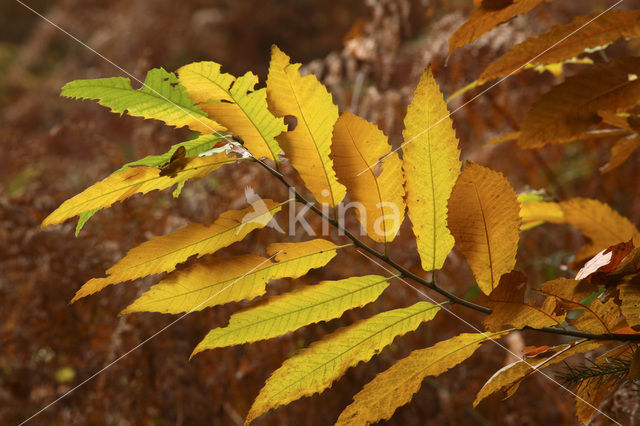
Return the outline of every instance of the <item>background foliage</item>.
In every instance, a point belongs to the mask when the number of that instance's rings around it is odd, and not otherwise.
[[[95,104],[59,100],[59,88],[69,80],[117,75],[109,65],[15,3],[3,2],[0,35],[0,100],[3,112],[0,124],[0,295],[1,304],[0,419],[12,423],[23,419],[172,320],[160,313],[114,318],[121,308],[134,300],[150,281],[105,289],[104,296],[66,305],[80,285],[108,268],[128,250],[151,237],[174,231],[189,220],[207,223],[228,208],[241,208],[243,186],[251,185],[260,193],[286,196],[277,183],[255,167],[237,166],[224,174],[187,186],[177,202],[164,192],[138,197],[95,216],[78,239],[72,238],[72,223],[40,232],[39,223],[54,207],[128,161],[163,151],[187,133],[130,117],[116,117]],[[408,98],[426,64],[430,62],[446,95],[478,77],[489,62],[508,50],[513,43],[543,30],[552,22],[570,22],[570,18],[610,3],[593,1],[547,3],[454,53],[446,68],[447,37],[465,20],[471,1],[396,2],[370,2],[370,8],[359,2],[223,2],[185,1],[177,11],[171,2],[120,2],[110,3],[69,1],[29,3],[140,79],[149,68],[162,66],[171,71],[191,61],[213,58],[236,76],[253,69],[264,82],[270,44],[275,43],[322,78],[342,110],[357,106],[357,113],[377,123],[397,146]],[[192,349],[212,326],[223,326],[237,305],[190,316],[45,413],[37,421],[81,424],[96,421],[110,424],[240,422],[267,377],[294,350],[355,319],[379,311],[375,305],[279,339],[277,346],[266,342],[209,351],[187,362]],[[606,163],[612,141],[598,140],[522,153],[513,143],[484,148],[483,142],[511,131],[538,96],[555,82],[552,75],[529,73],[501,84],[453,116],[462,151],[468,158],[504,173],[518,190],[546,187],[562,200],[578,195],[606,201],[634,223],[640,222],[637,186],[619,184],[638,181],[638,154],[607,175],[596,171]],[[541,377],[525,382],[516,396],[504,402],[492,398],[470,413],[471,402],[486,379],[505,363],[505,352],[486,344],[470,361],[424,385],[411,404],[399,409],[390,422],[409,425],[427,418],[439,423],[574,423],[573,401],[558,387]],[[372,362],[350,370],[329,392],[300,400],[260,418],[256,424],[325,424],[335,419],[354,393],[381,371],[413,350],[470,330],[443,314],[418,332],[405,335]],[[521,241],[519,267],[535,282],[553,279],[583,242],[578,232],[562,225],[531,230]],[[473,279],[460,255],[447,263],[439,284],[463,295]],[[385,309],[404,307],[421,300],[410,288],[398,286],[384,295]],[[356,256],[336,259],[333,269],[349,276],[372,270],[368,260]],[[223,251],[227,255],[240,254],[274,239],[263,231]],[[407,228],[398,237],[409,249],[395,257],[418,272],[420,265]],[[633,409],[635,395],[621,395],[608,404],[611,411]],[[549,336],[523,334],[527,344],[548,343]],[[314,270],[304,280],[311,282],[335,278]],[[372,44],[354,44],[352,34],[365,34]],[[283,280],[271,289],[275,294],[291,284]],[[481,318],[463,310],[462,316],[479,324]],[[624,7],[639,7],[628,0]],[[367,34],[369,24],[378,30]],[[308,416],[311,411],[327,416]]]

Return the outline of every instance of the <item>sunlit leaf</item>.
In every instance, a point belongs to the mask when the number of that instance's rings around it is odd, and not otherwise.
[[[246,148],[257,158],[265,157],[279,162],[278,154],[282,151],[274,138],[287,129],[282,119],[274,117],[268,109],[266,99],[266,89],[253,90],[258,82],[258,77],[249,71],[237,79],[229,74],[221,73],[220,65],[214,62],[197,62],[185,66],[177,70],[180,80],[193,100],[211,117],[226,127],[229,131],[243,139]]]
[[[376,126],[353,114],[345,112],[339,118],[335,126],[332,144],[332,151],[335,170],[339,181],[346,186],[352,202],[361,203],[365,210],[355,209],[358,219],[366,230],[369,237],[378,242],[389,242],[393,240],[404,218],[405,211],[402,164],[396,153],[392,153],[386,137]]]
[[[320,239],[297,243],[282,243],[270,245],[267,250],[270,255],[277,254],[274,261],[255,254],[242,255],[229,258],[218,258],[205,263],[199,263],[182,271],[176,271],[152,287],[124,310],[122,314],[145,311],[150,312],[173,313],[189,312],[244,299],[252,299],[265,293],[265,285],[271,280],[288,277],[297,278],[306,274],[309,270],[326,265],[336,254],[338,247],[329,241]]]
[[[106,208],[135,194],[139,193],[144,194],[154,190],[161,190],[169,188],[188,179],[202,178],[223,165],[234,163],[237,159],[222,153],[208,157],[196,157],[189,159],[184,168],[177,172],[175,176],[160,176],[160,170],[154,167],[140,166],[127,169],[112,174],[103,180],[94,184],[79,194],[66,201],[42,221],[42,227],[61,223],[70,218],[89,211],[101,208]]]
[[[338,108],[333,102],[331,95],[314,75],[301,76],[298,70],[301,64],[290,64],[290,58],[277,47],[273,45],[267,83],[267,102],[272,113],[278,117],[292,116],[296,123],[293,129],[280,135],[276,138],[290,162],[300,175],[306,186],[320,203],[333,207],[339,205],[346,193],[346,188],[337,180],[330,154],[333,127],[338,118]]]
[[[85,283],[75,295],[72,302],[101,290],[109,285],[150,275],[174,270],[177,264],[183,262],[193,255],[201,256],[215,252],[219,249],[241,240],[253,230],[264,227],[283,206],[271,200],[264,199],[245,209],[228,211],[219,216],[213,224],[206,226],[196,223],[190,223],[184,227],[168,235],[156,237],[132,249],[113,266],[105,272],[109,275],[104,278],[94,278]]]
[[[223,139],[223,136],[213,135],[201,135],[192,140],[173,145],[168,152],[160,155],[150,155],[139,160],[127,163],[120,168],[115,173],[137,166],[158,167],[168,162],[171,158],[175,151],[182,147],[186,150],[185,157],[194,157],[211,150],[215,145]],[[75,232],[76,237],[88,220],[97,212],[102,208],[97,208],[81,213],[79,217]],[[176,189],[177,193],[185,181],[183,180],[178,182]],[[221,153],[225,149],[220,149],[214,153]],[[177,198],[176,194],[174,192],[174,198]]]
[[[415,350],[409,356],[400,360],[384,372],[380,373],[357,394],[353,397],[354,401],[340,415],[336,425],[366,425],[391,418],[396,409],[410,402],[413,396],[419,389],[424,379],[429,376],[437,376],[466,360],[486,341],[502,336],[506,332],[483,334],[462,334],[425,349]]]
[[[158,119],[169,125],[179,127],[187,126],[191,129],[206,134],[221,130],[225,128],[209,118],[189,97],[175,75],[159,68],[148,71],[145,81],[145,85],[138,89],[133,89],[128,78],[120,77],[86,80],[75,80],[65,85],[62,90],[61,95],[69,98],[98,100],[100,104],[110,108],[113,112],[122,114],[126,112],[130,115],[138,117]]]
[[[211,330],[195,349],[193,355],[204,350],[273,338],[309,324],[338,318],[347,310],[362,306],[376,300],[388,285],[389,278],[373,275],[369,275],[336,281],[323,281],[316,285],[307,286],[289,293],[271,298],[261,305],[244,310],[231,316],[228,327]]]
[[[515,265],[515,259],[519,238],[520,216],[519,218],[520,207],[515,192],[502,174],[468,161],[453,190],[448,205],[449,216],[448,223],[456,243],[467,260],[479,287],[485,294],[489,294],[498,285],[501,276],[511,271]]]
[[[282,366],[271,375],[250,409],[246,421],[248,423],[269,410],[306,396],[323,391],[346,372],[346,370],[362,361],[367,361],[389,344],[398,336],[416,329],[421,323],[431,320],[439,310],[439,306],[424,302],[420,302],[410,307],[387,311],[338,330],[299,352],[284,362]]]
[[[423,269],[428,271],[441,268],[454,243],[454,239],[447,226],[447,202],[460,171],[461,164],[458,143],[447,108],[430,68],[427,68],[421,78],[404,120],[403,168],[405,172],[408,214],[411,220]]]

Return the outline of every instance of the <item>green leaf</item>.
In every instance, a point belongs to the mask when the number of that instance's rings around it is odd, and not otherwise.
[[[128,78],[120,77],[85,80],[75,80],[65,85],[62,90],[61,95],[69,98],[98,100],[100,104],[109,108],[114,112],[122,114],[126,112],[130,115],[138,117],[159,119],[169,125],[177,127],[187,126],[191,129],[204,134],[213,133],[225,128],[209,118],[194,102],[187,94],[175,75],[160,68],[150,70],[147,74],[144,85],[139,89],[133,89]]]

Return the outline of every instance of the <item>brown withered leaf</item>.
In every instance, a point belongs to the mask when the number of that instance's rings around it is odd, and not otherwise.
[[[482,322],[490,332],[498,331],[504,326],[510,325],[517,328],[522,328],[526,326],[537,328],[559,324],[564,320],[564,314],[554,315],[555,301],[551,299],[547,299],[542,306],[537,306],[534,300],[525,303],[526,283],[526,277],[519,271],[513,271],[502,276],[499,285],[490,293],[488,305],[494,311]]]
[[[584,52],[585,49],[608,45],[620,38],[627,39],[640,36],[640,11],[614,10],[599,16],[601,12],[595,12],[589,15],[576,17],[569,25],[555,25],[550,31],[535,37],[530,38],[515,46],[506,54],[488,66],[478,79],[483,82],[521,71],[527,63],[536,66],[558,63],[575,57]]]
[[[519,145],[523,148],[536,148],[551,143],[564,143],[572,141],[601,121],[597,111],[602,110],[617,112],[624,111],[640,102],[640,81],[635,74],[640,70],[640,57],[626,57],[606,63],[597,64],[578,74],[568,78],[561,84],[553,88],[536,102],[525,116],[520,132]]]
[[[469,43],[491,30],[498,25],[507,21],[517,15],[527,13],[539,4],[543,2],[547,2],[552,0],[519,0],[515,2],[503,2],[507,6],[502,8],[490,7],[496,5],[495,1],[486,3],[482,2],[479,7],[472,12],[468,20],[452,34],[449,40],[449,55],[457,48]]]
[[[601,173],[607,173],[622,165],[640,146],[640,138],[637,133],[620,139],[611,147],[609,162],[600,168]]]
[[[577,274],[575,279],[580,280],[585,279],[590,282],[595,282],[599,284],[604,282],[608,273],[613,272],[634,248],[633,240],[631,238],[629,241],[613,245],[603,250],[587,262]]]

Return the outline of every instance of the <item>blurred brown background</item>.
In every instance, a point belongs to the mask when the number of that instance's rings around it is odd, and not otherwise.
[[[160,123],[113,114],[96,104],[59,98],[59,90],[69,80],[123,75],[119,70],[12,0],[0,2],[0,389],[0,425],[19,423],[177,318],[165,314],[141,314],[118,318],[117,313],[158,278],[112,286],[71,306],[67,304],[77,289],[89,279],[100,275],[129,249],[151,237],[173,231],[190,220],[208,223],[227,209],[244,207],[244,186],[253,186],[260,195],[283,200],[286,194],[268,175],[250,164],[228,167],[201,181],[188,183],[177,201],[167,191],[134,198],[95,215],[76,239],[72,222],[40,231],[39,222],[62,202],[130,160],[161,152],[189,137],[188,131],[164,127]],[[325,82],[339,106],[376,122],[399,146],[404,111],[422,70],[430,63],[445,95],[463,87],[513,44],[552,26],[614,2],[557,0],[515,19],[456,53],[445,64],[448,36],[465,20],[472,7],[472,0],[264,1],[166,1],[28,0],[27,4],[141,80],[148,69],[161,66],[170,71],[196,60],[214,60],[236,76],[252,70],[264,80],[273,42]],[[266,378],[290,354],[336,328],[381,311],[418,302],[419,295],[396,280],[378,302],[333,321],[314,325],[271,341],[205,352],[188,361],[189,353],[210,328],[225,325],[229,315],[245,304],[212,308],[188,316],[32,420],[32,424],[107,424],[111,425],[240,424]],[[613,141],[600,140],[524,152],[509,143],[485,148],[485,141],[514,130],[530,105],[556,81],[552,75],[528,71],[499,85],[453,115],[464,157],[503,172],[518,191],[547,187],[552,197],[585,196],[607,202],[637,224],[640,220],[638,153],[611,174],[599,174]],[[539,375],[531,379],[509,400],[490,399],[474,411],[469,407],[481,385],[508,360],[504,350],[487,344],[469,361],[436,379],[427,379],[411,404],[398,410],[389,424],[575,424],[572,396]],[[472,329],[443,312],[434,320],[398,340],[367,365],[360,364],[322,394],[302,399],[259,418],[255,424],[331,425],[355,393],[378,373],[411,351]],[[565,226],[546,226],[523,234],[518,264],[534,284],[573,272],[563,267],[583,241],[577,232]],[[298,281],[283,280],[269,286],[270,295],[302,284],[382,271],[353,250]],[[438,277],[441,285],[463,295],[471,289],[471,274],[461,257],[454,252]],[[215,255],[221,256],[264,251],[265,245],[284,237],[265,229]],[[405,226],[392,248],[391,256],[420,272],[410,227]],[[610,400],[606,408],[620,418],[637,403],[637,395],[626,401]],[[560,343],[559,337],[524,334],[526,345]],[[634,41],[626,47],[616,43],[607,50],[608,55],[627,54],[639,45]],[[481,315],[455,308],[456,313],[478,326]],[[450,104],[455,109],[480,92],[478,88]],[[640,8],[639,1],[625,0],[622,8]],[[518,351],[518,341],[504,342]],[[309,237],[298,235],[288,240],[303,240]],[[321,223],[310,217],[317,230]]]

